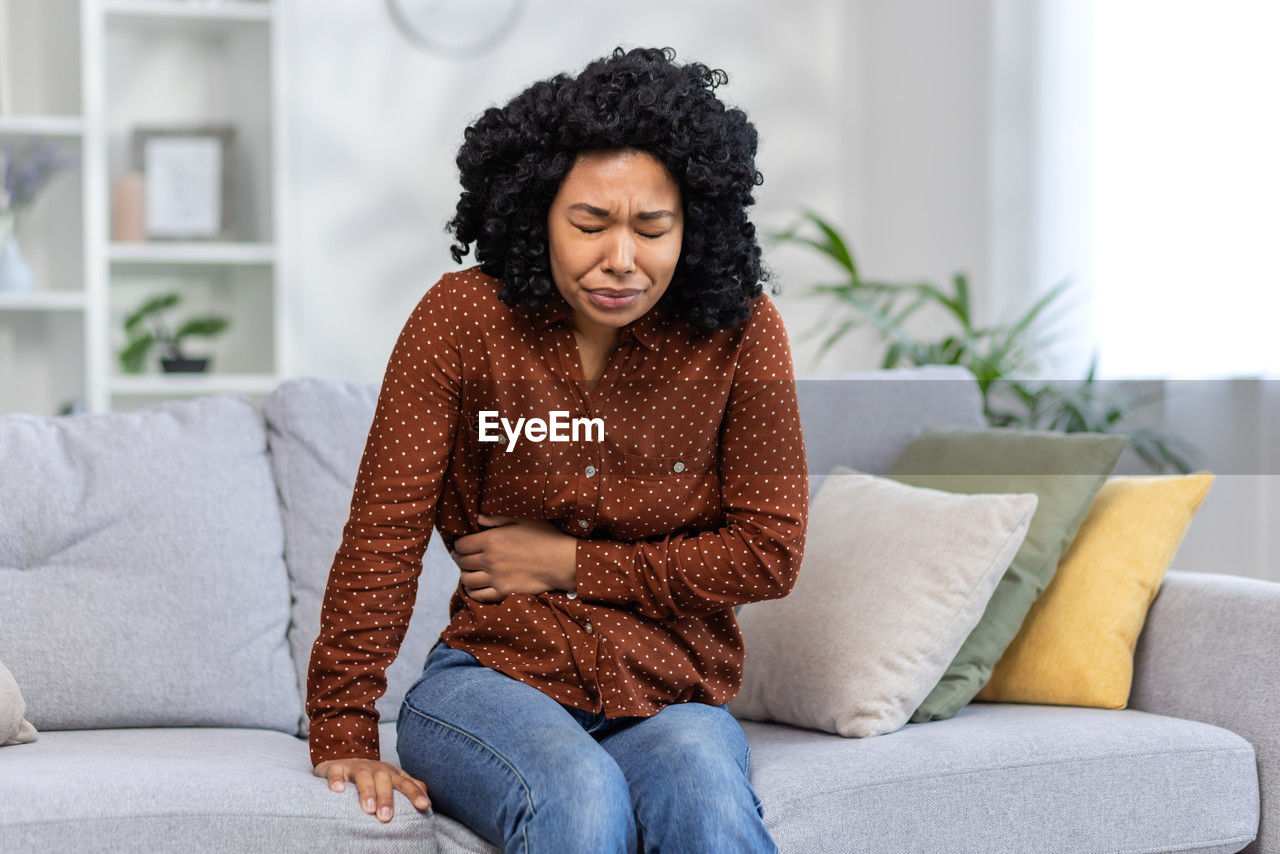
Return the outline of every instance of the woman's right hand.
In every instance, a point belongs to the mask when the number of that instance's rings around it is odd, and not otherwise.
[[[430,808],[426,785],[394,765],[377,760],[360,758],[341,758],[321,762],[314,767],[313,774],[327,778],[330,788],[335,791],[344,791],[346,781],[353,781],[357,786],[360,802],[366,813],[374,814],[376,809],[379,820],[385,822],[390,820],[393,814],[393,791],[397,789],[404,793],[417,808],[423,810]]]

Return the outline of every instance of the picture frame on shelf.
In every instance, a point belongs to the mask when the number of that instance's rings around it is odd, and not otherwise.
[[[149,240],[228,240],[231,227],[229,217],[231,189],[228,168],[236,131],[231,124],[190,126],[140,126],[134,129],[132,137],[133,168],[142,173],[145,187],[145,231]]]

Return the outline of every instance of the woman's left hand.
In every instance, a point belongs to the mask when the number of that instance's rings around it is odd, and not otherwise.
[[[487,603],[501,602],[506,596],[519,593],[534,594],[558,590],[571,590],[576,588],[576,538],[566,534],[545,520],[518,519],[513,517],[478,514],[480,524],[493,527],[457,538],[450,554],[460,568],[462,583],[471,599]]]

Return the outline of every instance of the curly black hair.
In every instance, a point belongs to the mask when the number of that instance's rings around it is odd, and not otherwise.
[[[554,294],[546,225],[546,212],[581,150],[644,150],[662,161],[680,184],[685,222],[680,256],[671,282],[658,304],[701,330],[734,328],[750,316],[749,301],[762,292],[761,282],[771,279],[746,208],[755,202],[751,190],[764,179],[754,165],[758,132],[741,108],[727,108],[712,91],[729,80],[726,73],[697,62],[674,64],[674,48],[616,48],[611,55],[591,61],[575,78],[562,73],[533,84],[502,107],[489,107],[466,130],[457,158],[462,189],[455,214],[445,227],[457,237],[450,250],[455,262],[461,262],[473,242],[479,268],[502,283],[499,298],[511,307],[544,305]]]

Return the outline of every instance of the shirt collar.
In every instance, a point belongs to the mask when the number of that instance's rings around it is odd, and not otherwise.
[[[621,337],[619,341],[625,341],[630,336],[651,351],[657,351],[661,342],[664,328],[670,317],[658,303],[642,316],[620,328]],[[572,315],[572,308],[557,290],[552,298],[545,304],[532,309],[531,317],[534,327],[541,330],[557,323],[570,322]]]

